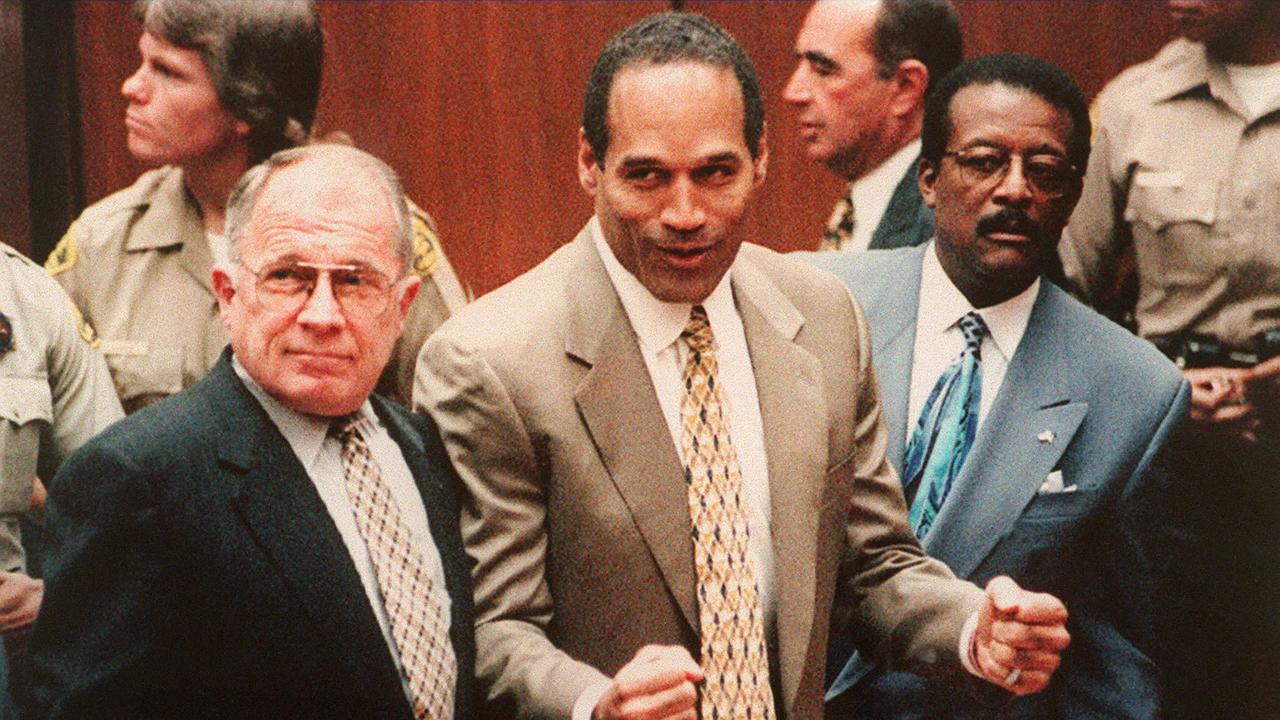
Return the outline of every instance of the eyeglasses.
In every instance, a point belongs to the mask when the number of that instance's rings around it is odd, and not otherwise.
[[[1009,173],[1014,157],[1007,149],[994,147],[980,146],[964,150],[943,152],[942,157],[953,157],[965,183],[976,188],[990,188],[1002,182]],[[1049,154],[1039,154],[1028,156],[1018,156],[1022,163],[1022,172],[1031,190],[1045,199],[1054,199],[1062,197],[1071,191],[1078,178],[1078,169],[1061,156]]]
[[[391,290],[396,282],[377,270],[361,265],[330,264],[289,261],[271,262],[256,270],[242,261],[241,265],[254,275],[258,299],[267,310],[292,314],[303,307],[317,287],[321,274],[328,274],[332,294],[345,315],[352,316],[376,316],[384,312],[389,305]]]

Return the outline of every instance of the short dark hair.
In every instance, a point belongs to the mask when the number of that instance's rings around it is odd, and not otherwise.
[[[952,134],[951,105],[956,93],[968,86],[997,84],[1030,92],[1068,114],[1071,121],[1071,132],[1067,142],[1068,159],[1082,174],[1086,168],[1090,149],[1091,124],[1087,103],[1078,86],[1065,71],[1039,58],[1018,54],[996,54],[982,57],[965,62],[943,78],[927,99],[922,130],[922,157],[934,166],[938,165]]]
[[[930,87],[963,61],[963,40],[957,13],[950,0],[881,0],[873,30],[874,54],[882,77],[891,77],[901,62],[908,59],[918,59],[928,69]]]
[[[323,35],[317,8],[310,0],[137,0],[134,13],[146,31],[178,47],[199,51],[223,106],[250,127],[249,142],[252,162],[259,162],[279,150],[306,142],[314,119],[320,91],[323,62]]]
[[[698,14],[677,12],[665,12],[648,16],[615,35],[603,48],[590,74],[583,107],[582,126],[587,140],[598,162],[602,163],[609,144],[608,103],[613,81],[618,72],[629,65],[646,62],[656,65],[690,61],[733,70],[740,86],[744,105],[744,137],[752,158],[756,157],[764,130],[764,110],[760,87],[754,67],[744,51],[728,32],[712,21]]]

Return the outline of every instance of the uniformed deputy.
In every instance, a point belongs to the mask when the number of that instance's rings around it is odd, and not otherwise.
[[[1197,558],[1169,571],[1188,576],[1176,584],[1210,596],[1209,602],[1180,591],[1162,598],[1173,614],[1166,634],[1171,650],[1163,666],[1169,690],[1168,718],[1280,718],[1280,683],[1275,681],[1280,639],[1280,477],[1280,365],[1280,337],[1280,188],[1274,162],[1280,155],[1280,4],[1270,0],[1175,0],[1168,4],[1183,35],[1152,59],[1123,72],[1100,94],[1098,133],[1080,201],[1060,248],[1068,283],[1087,300],[1100,305],[1117,283],[1125,252],[1132,251],[1138,290],[1134,315],[1138,332],[1183,365],[1193,389],[1191,422],[1173,462],[1181,476],[1178,501],[1185,511],[1180,526]],[[1198,607],[1214,608],[1207,617]]]
[[[184,389],[207,372],[228,340],[219,318],[210,278],[213,264],[227,261],[227,244],[223,234],[224,206],[231,188],[245,170],[277,150],[308,141],[319,93],[324,49],[319,17],[313,3],[301,0],[265,3],[231,0],[144,0],[137,7],[143,30],[139,43],[141,65],[121,86],[129,107],[125,118],[131,155],[158,168],[143,174],[133,185],[89,207],[70,228],[45,263],[97,331],[120,398],[128,412]],[[425,278],[400,343],[378,389],[407,403],[418,348],[430,332],[467,299],[441,248],[431,219],[420,209],[415,215],[415,270]]]
[[[96,342],[92,329],[79,318],[61,288],[38,266],[7,245],[0,243],[0,630],[7,635],[24,631],[34,619],[42,596],[42,583],[28,576],[19,520],[33,509],[33,487],[40,485],[37,478],[51,479],[56,468],[69,453],[123,415],[102,357],[90,346]]]

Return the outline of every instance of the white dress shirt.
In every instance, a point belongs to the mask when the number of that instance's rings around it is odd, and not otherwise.
[[[250,376],[238,359],[232,357],[233,368],[282,434],[315,486],[347,549],[401,678],[402,687],[412,704],[412,697],[399,652],[392,635],[374,568],[366,543],[357,526],[354,511],[346,486],[346,477],[341,458],[342,442],[327,434],[332,419],[302,414],[286,407],[273,398]],[[362,425],[360,432],[378,465],[410,534],[412,546],[420,553],[441,607],[445,626],[449,627],[451,604],[446,585],[442,561],[431,534],[423,500],[401,451],[366,400],[359,411],[374,422]]]
[[[854,224],[850,242],[843,247],[843,251],[862,251],[869,248],[872,238],[886,211],[896,188],[919,155],[921,143],[919,138],[900,149],[870,172],[850,183],[849,192],[853,207]]]
[[[732,267],[701,305],[705,308],[717,343],[716,360],[734,448],[741,468],[743,497],[749,525],[749,553],[764,614],[765,633],[772,653],[776,650],[775,560],[772,550],[770,492],[761,415],[757,390],[742,322],[733,298],[731,285]],[[658,300],[614,256],[601,231],[598,219],[591,219],[588,230],[635,334],[675,448],[683,461],[681,407],[684,395],[682,376],[688,348],[679,338],[688,322],[692,305],[687,303],[669,303]],[[573,720],[586,720],[608,685],[588,687],[574,705]]]
[[[936,242],[932,242],[924,254],[911,373],[906,433],[904,441],[908,442],[930,393],[944,371],[963,351],[965,344],[958,322],[965,315],[975,309],[945,273],[936,254]],[[980,428],[999,391],[1009,364],[1025,332],[1040,285],[1038,277],[1030,286],[1016,296],[995,305],[977,310],[989,329],[981,344],[981,393],[978,420]]]
[[[913,350],[905,444],[909,442],[925,403],[939,377],[964,349],[965,342],[958,323],[962,317],[975,309],[946,274],[937,256],[936,241],[931,241],[924,253]],[[1038,277],[1030,286],[1017,295],[998,304],[977,310],[989,329],[981,344],[981,391],[978,421],[979,429],[999,391],[1011,360],[1025,332],[1040,286]],[[963,666],[972,674],[983,677],[970,651],[979,616],[976,612],[967,621],[962,631],[959,650]]]

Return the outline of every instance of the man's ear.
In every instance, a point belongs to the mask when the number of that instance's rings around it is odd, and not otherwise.
[[[769,156],[767,138],[767,123],[762,128],[761,134],[757,144],[757,151],[753,160],[753,164],[755,175],[753,183],[753,189],[759,187],[764,181],[767,174],[768,160]]]
[[[898,64],[893,76],[894,90],[889,109],[892,115],[899,117],[905,117],[915,113],[922,112],[930,78],[927,67],[917,59],[907,59]]]
[[[407,318],[412,305],[418,294],[421,288],[423,280],[421,276],[415,273],[411,273],[408,277],[400,282],[406,283],[401,291],[397,302],[400,321],[404,322]]]
[[[236,289],[232,279],[226,269],[219,265],[215,265],[212,270],[211,277],[213,289],[221,311],[225,313],[236,293]]]
[[[934,190],[934,186],[937,179],[938,169],[928,160],[921,157],[917,169],[917,180],[919,189],[923,200],[926,206],[932,208],[936,208],[936,196]]]
[[[579,131],[579,151],[577,157],[577,167],[579,182],[588,195],[595,197],[598,190],[599,174],[603,172],[602,159],[597,158],[586,137],[584,128]]]

